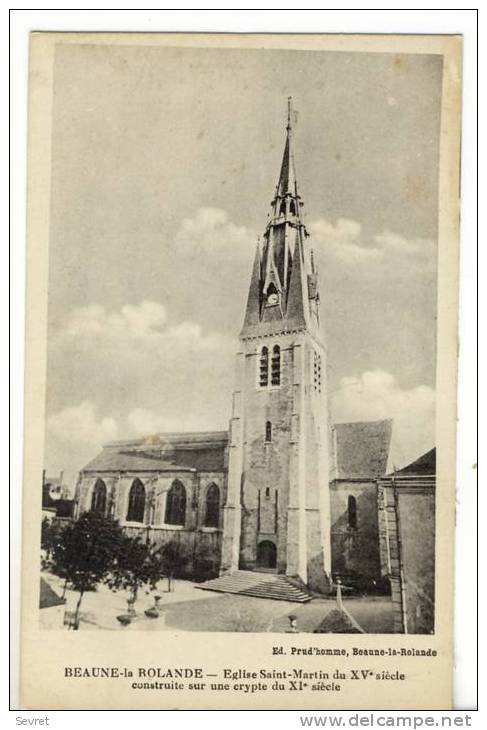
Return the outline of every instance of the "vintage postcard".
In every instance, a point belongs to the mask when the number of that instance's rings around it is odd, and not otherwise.
[[[33,33],[30,40],[27,337],[21,679],[21,706],[34,709],[449,709],[452,701],[452,663],[458,256],[461,78],[461,38],[453,36],[242,35]]]

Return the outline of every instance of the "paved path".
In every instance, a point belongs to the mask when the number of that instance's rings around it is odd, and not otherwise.
[[[289,628],[289,615],[296,615],[299,632],[313,632],[336,603],[334,599],[315,599],[306,605],[230,594],[213,593],[196,589],[193,582],[176,580],[172,593],[167,593],[167,581],[161,581],[158,592],[162,596],[160,617],[156,619],[147,618],[143,611],[153,605],[152,596],[141,591],[136,605],[137,619],[127,627],[121,627],[116,617],[127,612],[126,594],[120,591],[113,593],[104,585],[95,592],[86,593],[82,601],[80,630],[97,629],[131,631],[137,630],[158,631],[171,631],[286,632]],[[346,607],[367,633],[391,633],[393,629],[391,600],[377,596],[344,600]],[[66,605],[40,610],[41,627],[53,629],[62,628],[64,610],[74,610],[79,594],[68,590]],[[59,595],[62,591],[62,581],[47,573],[42,573],[45,579]]]

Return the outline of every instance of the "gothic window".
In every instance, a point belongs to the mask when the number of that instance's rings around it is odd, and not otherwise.
[[[129,495],[127,518],[127,521],[140,522],[144,522],[145,502],[146,497],[144,485],[142,483],[139,479],[135,479],[131,487]]]
[[[179,480],[175,480],[172,484],[167,494],[165,514],[165,523],[175,525],[185,525],[186,507],[186,491],[184,485]]]
[[[265,432],[265,441],[267,442],[271,442],[272,440],[272,424],[270,421],[266,421]]]
[[[314,352],[314,389],[321,393],[321,359],[320,355]]]
[[[219,527],[220,499],[220,492],[218,486],[213,483],[209,487],[206,494],[206,503],[205,526],[210,527]]]
[[[284,200],[282,200],[280,207],[280,212],[279,210],[280,215],[285,215],[286,211],[286,201]]]
[[[91,511],[96,512],[100,514],[105,515],[106,511],[107,495],[107,491],[106,486],[103,480],[99,479],[98,478],[93,489],[91,501]]]
[[[296,211],[295,204],[293,200],[291,200],[290,205],[290,211],[291,215],[295,216],[296,215]]]
[[[350,528],[355,529],[357,526],[357,509],[356,498],[351,495],[348,498],[348,524]]]
[[[271,367],[271,385],[275,386],[280,385],[280,379],[281,375],[280,370],[281,360],[280,349],[279,345],[275,345],[272,352]]]
[[[260,357],[259,368],[259,383],[260,387],[265,387],[268,385],[269,375],[269,355],[268,348],[264,346],[261,351]]]

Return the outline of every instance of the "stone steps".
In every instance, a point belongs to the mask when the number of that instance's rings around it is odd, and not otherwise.
[[[286,576],[267,573],[262,573],[250,571],[239,570],[224,575],[196,586],[198,589],[250,596],[254,597],[303,603],[310,601],[312,597],[304,588],[294,584],[291,579]]]

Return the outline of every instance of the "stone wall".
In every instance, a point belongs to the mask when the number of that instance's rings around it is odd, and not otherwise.
[[[143,527],[125,526],[125,532],[132,537],[140,536],[144,540],[148,540],[154,545],[158,547],[172,543],[176,548],[180,561],[176,575],[190,579],[201,581],[218,576],[221,557],[221,530],[213,528],[205,528],[198,530],[176,529],[169,529],[162,527]]]
[[[405,588],[405,598],[408,633],[434,633],[435,545],[435,516],[434,493],[432,489],[411,490],[398,488],[399,531]]]
[[[434,633],[435,575],[435,477],[410,477],[386,478],[379,481],[379,510],[381,566],[382,574],[390,579],[393,601],[395,630],[413,634]]]
[[[91,508],[92,491],[98,479],[102,479],[107,489],[107,512],[123,525],[127,524],[128,501],[130,489],[135,479],[139,479],[145,488],[145,508],[143,524],[174,529],[174,526],[164,524],[167,494],[175,479],[183,484],[186,494],[186,519],[183,527],[190,530],[204,526],[206,511],[206,494],[210,485],[215,484],[219,488],[220,500],[220,529],[223,524],[222,514],[226,496],[226,473],[222,472],[187,473],[169,472],[156,474],[139,472],[130,474],[90,473],[81,473],[75,495],[77,517]]]
[[[375,481],[335,480],[330,484],[331,516],[332,567],[333,575],[340,575],[344,581],[358,582],[365,588],[370,587],[381,578],[381,564],[379,550],[379,534],[377,500],[377,486]],[[356,510],[356,527],[349,525],[349,497],[355,498]]]
[[[226,474],[222,472],[189,473],[171,472],[166,473],[98,474],[85,472],[81,473],[76,490],[76,517],[91,508],[92,491],[98,478],[102,479],[107,488],[107,501],[106,516],[112,515],[130,536],[138,536],[157,545],[172,543],[176,545],[181,557],[181,575],[201,580],[217,575],[221,559],[221,539],[223,523],[223,507],[226,496]],[[176,477],[184,485],[186,492],[185,525],[169,525],[164,522],[167,493]],[[140,480],[144,486],[146,495],[144,517],[143,523],[127,522],[128,497],[131,486],[136,478]],[[205,527],[207,491],[211,484],[217,484],[220,492],[220,523],[218,527]]]

